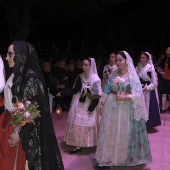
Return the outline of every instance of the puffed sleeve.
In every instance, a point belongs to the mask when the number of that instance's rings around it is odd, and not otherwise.
[[[113,88],[113,82],[111,78],[108,78],[104,91],[105,94],[109,94],[110,93],[112,88]]]

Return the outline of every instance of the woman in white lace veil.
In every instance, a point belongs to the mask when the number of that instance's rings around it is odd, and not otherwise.
[[[147,113],[149,117],[149,119],[146,124],[146,125],[148,129],[153,127],[161,125],[160,112],[159,104],[158,89],[157,91],[158,81],[157,74],[154,67],[150,54],[147,52],[141,52],[140,57],[140,62],[139,62],[137,67],[136,68],[137,73],[140,79],[141,84],[142,84],[146,107],[147,109]]]
[[[63,141],[67,143],[65,144],[76,147],[73,150],[68,153],[73,154],[75,154],[82,151],[82,148],[86,148],[96,146],[97,144],[98,125],[97,108],[101,94],[102,94],[101,85],[101,81],[99,77],[98,77],[95,60],[94,58],[87,58],[83,60],[83,65],[82,67],[84,72],[78,76],[72,89],[65,91],[61,91],[59,95],[63,97],[70,95],[74,95],[73,96],[69,113],[65,136]]]
[[[119,51],[116,56],[116,64],[118,69],[114,71],[110,76],[105,87],[104,92],[102,95],[102,115],[100,124],[99,139],[96,152],[96,161],[99,166],[133,166],[147,163],[151,162],[151,157],[149,144],[147,134],[146,125],[145,123],[148,119],[148,117],[143,94],[142,87],[134,66],[133,61],[129,54],[125,51]]]

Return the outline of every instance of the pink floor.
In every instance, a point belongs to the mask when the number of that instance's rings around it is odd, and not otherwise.
[[[112,170],[170,170],[170,112],[167,112],[162,114],[161,113],[161,117],[162,125],[148,132],[148,135],[151,149],[152,157],[153,160],[152,163],[145,165],[133,167],[113,167],[109,169]],[[62,117],[56,117],[55,113],[52,114],[55,130],[63,160],[64,164],[65,170],[94,170],[95,162],[94,158],[95,154],[95,149],[97,148],[82,149],[84,150],[80,153],[75,155],[69,155],[68,153],[73,147],[68,146],[63,143],[64,132],[65,130],[67,120],[68,112],[63,112],[63,113]]]

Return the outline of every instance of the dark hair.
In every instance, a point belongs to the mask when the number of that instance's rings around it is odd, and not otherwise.
[[[148,58],[146,59],[149,59],[149,55],[147,53],[143,52],[141,52],[141,56],[143,54],[144,55]]]
[[[120,55],[124,58],[125,60],[126,58],[126,56],[124,52],[123,51],[119,51],[119,52],[116,53]]]
[[[109,53],[109,55],[114,54],[115,55],[117,54],[113,51]]]
[[[50,63],[51,65],[51,63],[50,59],[46,58],[45,58],[41,60],[40,64],[43,68],[44,64],[45,63]]]
[[[74,58],[69,58],[68,60],[67,58],[66,65],[68,66],[72,64],[74,64]]]
[[[91,66],[91,59],[90,58],[86,58],[83,60],[87,60],[90,64]]]

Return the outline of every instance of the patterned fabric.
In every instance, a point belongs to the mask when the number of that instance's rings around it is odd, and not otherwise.
[[[68,122],[67,124],[66,131],[64,139],[64,143],[65,141],[67,145],[81,147],[90,147],[97,146],[97,127],[95,126],[92,127],[86,126],[75,125],[75,124]]]
[[[64,141],[65,141],[67,145],[83,147],[91,147],[96,146],[98,125],[97,111],[98,107],[96,107],[101,94],[101,81],[98,76],[99,75],[93,74],[91,74],[92,78],[90,82],[84,79],[84,73],[82,73],[76,81],[74,87],[75,90],[77,90],[77,93],[73,95],[71,106],[69,112],[68,120],[66,130]],[[87,96],[83,102],[80,100],[82,95],[83,90]],[[81,89],[78,89],[78,84],[81,84]],[[96,98],[98,99],[96,103],[92,103]],[[86,93],[88,93],[88,91],[90,91],[90,95]],[[91,114],[88,111],[92,110]]]
[[[132,100],[128,101],[116,101],[116,95],[109,93],[112,91],[118,91],[118,86],[114,84],[113,80],[118,76],[116,71],[112,74],[112,78],[109,78],[105,88],[104,92],[108,96],[103,97],[104,106],[101,119],[99,135],[99,140],[97,145],[96,156],[96,162],[101,166],[132,166],[146,163],[151,162],[151,156],[149,144],[147,134],[145,121],[141,118],[138,122],[134,116],[134,110]],[[121,88],[127,91],[131,91],[130,81],[128,73],[121,77],[126,81],[121,84]],[[129,96],[133,97],[131,93]]]
[[[22,99],[25,97],[32,102],[36,101],[39,106],[39,110],[41,110],[41,117],[35,118],[35,124],[27,124],[23,126],[21,131],[20,131],[19,135],[22,141],[22,146],[24,150],[26,155],[26,159],[28,160],[28,166],[30,170],[43,170],[41,169],[50,170],[62,170],[64,169],[62,160],[58,146],[49,109],[47,91],[44,80],[39,64],[38,56],[37,56],[35,48],[29,43],[22,41],[16,41],[18,42],[13,42],[15,55],[14,58],[15,65],[14,66],[14,73],[13,84],[11,89],[12,91],[12,95],[18,97],[18,99]]]

